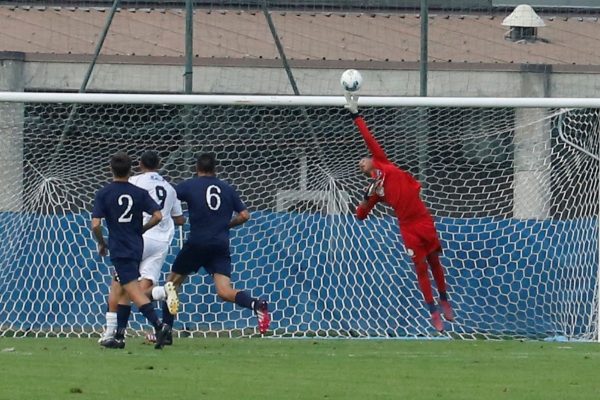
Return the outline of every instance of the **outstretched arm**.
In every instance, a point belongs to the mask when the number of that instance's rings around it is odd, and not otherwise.
[[[358,96],[347,92],[345,95],[347,103],[345,107],[349,110],[352,118],[355,124],[358,128],[367,146],[371,153],[373,158],[382,161],[388,161],[385,153],[370,131],[362,116],[358,112]]]
[[[380,201],[379,196],[375,195],[371,195],[366,199],[360,202],[356,209],[356,215],[357,219],[362,220],[366,219],[370,212],[376,204]]]

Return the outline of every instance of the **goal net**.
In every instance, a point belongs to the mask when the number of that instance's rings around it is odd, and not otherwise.
[[[176,96],[84,95],[22,94],[20,101],[0,93],[0,336],[45,335],[89,336],[101,332],[110,277],[109,260],[99,258],[89,229],[91,205],[95,192],[110,180],[109,155],[123,149],[137,161],[145,149],[157,150],[162,158],[162,173],[175,184],[193,175],[195,155],[209,150],[217,155],[219,177],[235,185],[251,212],[252,221],[232,231],[233,280],[235,287],[268,299],[273,309],[272,333],[277,336],[358,337],[435,337],[411,261],[403,247],[396,218],[388,207],[379,204],[366,221],[358,221],[352,213],[369,181],[358,172],[358,160],[369,153],[339,98],[190,96],[187,104]],[[410,106],[411,98],[361,98],[361,111],[391,160],[417,177],[423,185],[422,196],[434,216],[444,250],[442,260],[457,321],[446,324],[447,334],[454,337],[597,339],[598,318],[599,111],[594,108],[562,108],[560,98],[551,106],[529,102],[525,108],[491,98],[485,103],[494,107],[460,107],[461,99],[437,103],[431,98],[427,107]],[[174,327],[178,335],[207,336],[256,335],[256,321],[251,311],[218,301],[209,276],[195,274],[182,289],[182,308]],[[176,238],[163,271],[167,272],[182,242]],[[144,329],[144,319],[136,312],[129,326],[136,331]]]

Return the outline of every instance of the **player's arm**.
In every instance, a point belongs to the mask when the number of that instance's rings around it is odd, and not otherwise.
[[[374,184],[372,184],[365,193],[364,199],[360,202],[356,208],[356,217],[360,220],[366,219],[371,211],[375,205],[381,201],[381,197],[378,196],[374,191]]]
[[[236,213],[230,221],[228,225],[230,229],[231,228],[241,225],[248,221],[250,218],[250,214],[245,205],[241,200],[237,192],[233,191],[233,208]]]
[[[98,245],[98,253],[102,256],[107,256],[107,247],[106,242],[103,236],[102,231],[101,218],[92,218],[92,225],[91,229],[93,234],[93,236],[96,241]]]
[[[162,214],[160,210],[156,210],[152,212],[150,220],[145,224],[143,225],[142,232],[144,233],[155,226],[161,222],[162,218]]]
[[[92,223],[91,228],[93,236],[98,245],[98,253],[102,256],[106,256],[108,252],[106,242],[103,236],[102,231],[102,227],[101,223],[102,219],[106,215],[103,204],[103,198],[99,191],[95,197],[92,212]]]
[[[180,226],[184,225],[186,220],[184,215],[183,214],[182,206],[180,200],[176,199],[173,206],[171,210],[171,216],[173,220],[175,225]]]
[[[236,214],[231,220],[228,225],[230,229],[231,228],[241,225],[248,221],[250,219],[250,215],[249,211],[246,209],[236,213]]]
[[[358,112],[358,96],[347,92],[345,94],[347,104],[345,106],[350,112],[350,114],[355,124],[358,128],[373,158],[382,161],[388,161],[387,157],[385,153],[370,131],[362,116]]]
[[[142,229],[142,233],[144,233],[161,222],[162,218],[161,208],[160,207],[147,191],[144,191],[142,202],[143,207],[143,211],[151,215],[150,219],[147,223],[143,225]]]

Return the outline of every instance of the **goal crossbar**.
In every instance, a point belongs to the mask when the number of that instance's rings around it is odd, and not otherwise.
[[[345,102],[344,96],[281,96],[259,95],[189,95],[155,94],[88,93],[29,92],[0,92],[0,102],[70,103],[83,104],[148,104],[193,105],[244,105],[267,106],[343,106]],[[466,107],[495,108],[513,107],[528,108],[600,108],[600,98],[504,98],[454,97],[395,97],[361,96],[359,100],[359,106],[390,107]]]

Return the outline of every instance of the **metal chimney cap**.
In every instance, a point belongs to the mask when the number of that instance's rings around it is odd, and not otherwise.
[[[512,13],[503,20],[502,24],[503,26],[518,27],[541,27],[546,26],[544,22],[536,13],[530,5],[523,4],[517,6]]]

